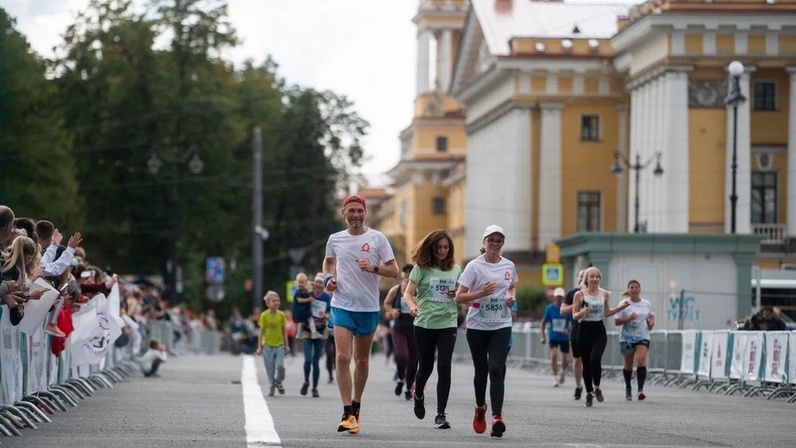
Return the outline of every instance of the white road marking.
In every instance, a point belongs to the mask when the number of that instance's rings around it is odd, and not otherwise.
[[[258,382],[255,363],[255,357],[250,355],[244,355],[242,369],[242,389],[245,418],[246,441],[248,448],[263,447],[281,447],[281,441],[275,427],[273,419],[269,411],[260,386]]]

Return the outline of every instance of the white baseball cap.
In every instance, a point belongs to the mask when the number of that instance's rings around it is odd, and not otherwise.
[[[489,225],[485,230],[483,234],[482,239],[483,239],[492,234],[497,233],[501,234],[505,239],[505,234],[503,228],[497,225],[492,224],[494,225]]]
[[[564,297],[566,296],[566,292],[563,288],[559,287],[555,289],[553,295],[554,297],[558,297],[559,296]]]

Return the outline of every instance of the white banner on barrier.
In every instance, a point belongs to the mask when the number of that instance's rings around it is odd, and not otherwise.
[[[727,360],[727,356],[729,344],[729,332],[725,331],[716,331],[712,336],[710,361],[711,365],[710,370],[711,374],[711,378],[718,379],[724,379],[728,378]]]
[[[95,303],[94,309],[86,311],[89,313],[93,312],[96,319],[96,323],[89,334],[83,336],[90,336],[89,339],[82,341],[72,341],[70,345],[72,349],[72,366],[87,365],[93,364],[101,362],[106,355],[113,341],[119,337],[121,333],[121,328],[117,323],[116,319],[109,317],[109,300],[102,294],[98,294],[89,301]],[[78,326],[74,325],[77,333]]]
[[[697,342],[697,331],[693,330],[684,330],[682,334],[681,366],[680,369],[682,373],[691,374],[695,373],[696,354],[697,352],[696,346]]]
[[[747,344],[744,350],[744,380],[749,381],[758,381],[762,379],[762,365],[765,342],[765,336],[764,332],[747,332]]]
[[[746,358],[747,360],[746,352],[748,340],[748,332],[742,331],[732,332],[733,338],[732,357],[730,365],[730,371],[729,378],[739,380],[743,378],[745,370],[744,369]]]
[[[770,331],[766,332],[765,339],[766,352],[765,357],[765,380],[780,383],[788,383],[786,358],[788,350],[788,344],[789,332],[781,331]]]
[[[796,332],[791,331],[789,335],[789,339],[788,362],[789,366],[788,371],[788,379],[791,384],[796,384]]]
[[[29,353],[27,372],[27,385],[26,392],[29,394],[47,389],[47,345],[46,341],[47,337],[42,326],[40,326],[37,331],[28,336],[28,355]]]
[[[19,329],[11,324],[9,308],[3,304],[0,319],[0,406],[12,405],[21,399],[22,374],[21,357],[20,359]]]
[[[81,305],[80,309],[72,314],[72,319],[74,330],[69,336],[68,341],[70,345],[81,343],[92,339],[99,326],[96,309],[96,302],[91,299],[88,303]]]
[[[39,278],[33,284],[33,290],[43,289],[47,290],[39,300],[30,300],[24,304],[24,315],[18,326],[19,330],[29,335],[33,334],[43,325],[52,306],[59,295],[58,291],[43,279]]]
[[[697,369],[697,374],[700,375],[710,377],[711,373],[711,353],[713,334],[712,332],[704,331],[700,332],[701,340],[699,351],[699,363]]]
[[[108,296],[108,309],[107,311],[110,319],[113,319],[116,325],[120,329],[124,327],[125,323],[121,317],[120,304],[121,299],[120,294],[119,283],[114,283]],[[115,343],[115,338],[110,341]],[[118,338],[118,334],[116,337]]]

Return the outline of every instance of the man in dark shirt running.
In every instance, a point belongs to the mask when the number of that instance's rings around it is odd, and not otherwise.
[[[574,400],[580,400],[582,395],[582,364],[580,352],[578,348],[578,321],[573,319],[571,324],[570,341],[573,360],[573,370],[576,386],[574,396]],[[584,270],[579,271],[576,287],[569,290],[566,294],[564,302],[560,309],[561,315],[571,315],[573,307],[575,293],[581,290],[583,279]]]

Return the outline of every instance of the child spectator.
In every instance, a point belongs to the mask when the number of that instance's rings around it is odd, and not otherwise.
[[[290,352],[288,344],[285,313],[279,309],[281,303],[279,295],[273,291],[268,291],[263,298],[267,309],[261,313],[259,320],[259,330],[256,354],[263,355],[268,379],[270,383],[269,396],[274,396],[275,388],[281,395],[285,392],[282,382],[285,376],[284,363],[285,355]]]
[[[297,327],[296,334],[298,339],[318,338],[315,321],[312,315],[312,303],[314,300],[311,293],[308,288],[308,276],[304,273],[299,273],[296,277],[296,291],[294,295],[292,317]]]
[[[160,377],[157,373],[160,364],[166,362],[167,356],[164,346],[156,338],[149,341],[149,349],[144,354],[141,359],[141,365],[143,373],[145,377]]]

